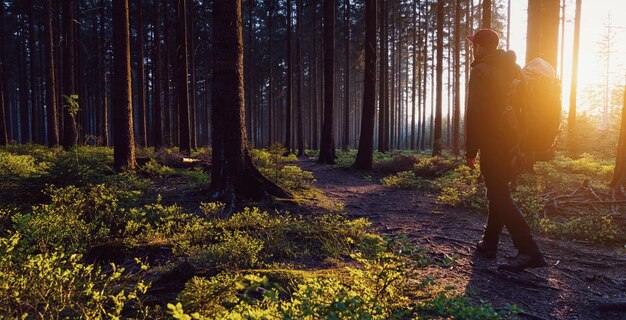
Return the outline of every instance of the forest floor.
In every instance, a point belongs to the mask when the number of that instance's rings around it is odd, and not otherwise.
[[[333,166],[320,165],[309,159],[299,161],[298,165],[304,170],[311,171],[317,180],[315,184],[330,199],[344,205],[345,213],[352,218],[368,218],[381,235],[404,235],[417,246],[423,247],[432,255],[448,262],[446,266],[430,266],[423,271],[479,300],[489,301],[498,309],[512,303],[523,309],[521,318],[532,319],[625,319],[623,304],[626,298],[626,255],[623,249],[616,246],[604,246],[581,241],[536,237],[550,266],[517,274],[497,270],[497,264],[516,254],[508,234],[503,234],[497,262],[476,256],[473,250],[476,241],[480,239],[486,218],[484,213],[445,206],[438,203],[435,196],[422,191],[409,191],[385,188],[379,181],[382,176],[371,172],[361,172]],[[622,307],[621,313],[606,310]]]

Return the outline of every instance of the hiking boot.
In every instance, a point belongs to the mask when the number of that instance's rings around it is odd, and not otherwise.
[[[522,271],[526,269],[539,268],[547,266],[547,263],[543,255],[539,252],[532,255],[528,254],[524,254],[520,253],[514,258],[506,264],[499,265],[497,269],[513,272],[518,272]]]
[[[494,246],[490,246],[486,244],[484,240],[480,240],[476,245],[476,253],[485,258],[491,259],[495,259],[497,255],[497,248]]]

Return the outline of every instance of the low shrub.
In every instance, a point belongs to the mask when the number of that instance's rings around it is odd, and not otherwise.
[[[414,172],[410,171],[401,171],[396,174],[385,177],[381,179],[381,183],[385,186],[389,188],[411,190],[417,190],[423,188],[427,185],[426,181],[420,177],[416,176]]]

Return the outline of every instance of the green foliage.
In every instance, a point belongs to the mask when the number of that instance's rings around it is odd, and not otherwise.
[[[433,185],[439,192],[437,199],[442,203],[452,207],[463,206],[476,209],[486,208],[486,201],[484,195],[484,188],[478,184],[479,174],[479,170],[472,170],[468,167],[464,165],[460,165],[434,181]]]
[[[508,306],[502,310],[497,311],[488,303],[482,301],[478,304],[473,303],[467,296],[455,296],[449,297],[444,293],[442,293],[434,299],[421,303],[418,308],[425,314],[423,318],[438,318],[443,317],[455,319],[480,320],[495,320],[511,318],[520,312],[520,309],[515,306]]]
[[[120,198],[132,196],[123,191],[114,189],[101,184],[92,187],[85,190],[72,186],[61,188],[50,186],[45,191],[51,200],[50,204],[34,206],[31,213],[25,214],[16,214],[13,219],[15,223],[15,228],[22,234],[27,247],[35,248],[44,252],[50,252],[58,246],[63,247],[70,252],[83,252],[92,245],[119,234],[124,222],[123,211],[120,206]]]
[[[200,167],[195,167],[194,169],[188,170],[183,171],[182,174],[189,179],[189,184],[190,188],[195,189],[204,189],[209,187],[211,183],[211,177],[210,173],[206,172]]]
[[[163,178],[174,174],[177,172],[173,169],[165,165],[159,164],[155,159],[151,159],[140,168],[143,173],[151,177],[156,178]]]
[[[147,292],[148,286],[141,282],[129,287],[124,285],[127,281],[123,275],[125,270],[112,264],[110,270],[105,272],[101,268],[80,262],[82,256],[74,254],[69,255],[60,251],[24,256],[16,253],[21,234],[15,234],[8,238],[0,238],[0,317],[35,317],[45,319],[78,318],[92,319],[101,318],[120,318],[128,305],[132,304],[137,318],[146,318],[148,309],[143,306],[139,297]]]
[[[288,150],[279,145],[274,145],[266,149],[250,149],[249,151],[255,165],[263,175],[275,183],[290,191],[300,191],[310,189],[315,180],[312,173],[301,169],[297,166],[287,164],[298,160],[294,155],[286,152]]]
[[[417,190],[422,188],[426,185],[426,181],[421,178],[416,176],[414,172],[410,171],[402,171],[393,175],[385,177],[381,179],[381,183],[385,186],[389,188],[401,189],[412,190]]]
[[[76,94],[72,94],[70,95],[63,95],[64,102],[63,106],[72,117],[75,117],[79,110],[80,110],[79,101],[79,96]]]

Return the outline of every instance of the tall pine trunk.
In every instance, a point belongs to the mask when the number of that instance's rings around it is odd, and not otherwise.
[[[303,0],[297,0],[297,45],[296,52],[297,92],[297,156],[304,156],[305,149],[304,132],[304,123],[303,119],[304,115],[303,104],[303,83],[302,79],[303,75],[302,56],[302,35],[303,13],[302,15],[303,7]]]
[[[455,0],[456,4],[455,10],[454,33],[454,95],[453,118],[453,133],[452,152],[454,156],[459,156],[460,152],[460,108],[461,110],[460,101],[460,81],[461,77],[460,68],[461,68],[460,61],[460,53],[461,49],[460,45],[461,31],[461,0]]]
[[[285,136],[285,146],[290,153],[292,150],[292,120],[293,116],[292,113],[293,108],[292,106],[293,98],[292,96],[293,92],[292,85],[293,81],[292,58],[292,9],[291,0],[287,0],[287,44],[287,66],[286,70],[287,74],[286,111]]]
[[[365,47],[364,85],[363,92],[363,105],[361,127],[357,156],[353,167],[358,169],[371,170],[373,163],[374,139],[374,134],[376,107],[376,44],[377,22],[377,0],[366,0],[365,5],[365,22],[366,26]]]
[[[211,186],[214,192],[212,197],[227,202],[229,206],[228,212],[232,213],[237,198],[260,199],[272,195],[283,197],[290,197],[288,193],[262,176],[254,166],[248,152],[246,145],[243,68],[243,50],[241,4],[241,0],[213,1],[213,27],[214,35],[212,103],[212,140],[213,144],[212,161],[212,179]]]
[[[76,124],[76,113],[71,106],[70,99],[77,94],[75,84],[74,29],[74,0],[65,0],[63,3],[63,34],[64,32],[63,41],[63,104],[63,135],[62,144],[65,149],[69,149],[77,144],[78,134]]]
[[[177,36],[178,40],[177,57],[177,83],[176,88],[178,100],[178,107],[180,123],[179,126],[179,149],[181,153],[187,154],[191,154],[191,141],[190,122],[189,101],[188,78],[188,52],[187,29],[187,0],[178,0],[177,11]]]
[[[30,98],[31,104],[31,130],[30,135],[33,142],[38,143],[40,142],[39,138],[40,132],[39,113],[40,113],[38,87],[36,73],[36,61],[35,38],[36,38],[35,31],[35,7],[33,0],[29,0],[29,5],[29,55],[30,77],[30,84],[31,94]]]
[[[139,134],[138,133],[140,146],[147,147],[147,120],[146,97],[145,83],[144,48],[144,39],[143,16],[142,0],[136,0],[136,6],[138,11],[137,24],[137,29],[138,39],[137,48],[138,52],[137,57],[137,72],[138,106],[139,108],[138,112],[139,116],[138,122]]]
[[[154,15],[154,23],[153,25],[154,29],[153,60],[154,76],[153,99],[153,131],[154,147],[157,151],[164,148],[163,133],[164,126],[163,119],[163,109],[161,93],[161,53],[160,46],[161,36],[160,32],[161,28],[160,23],[160,8],[161,6],[159,1],[155,1],[154,6],[155,10]]]
[[[344,20],[345,38],[345,69],[344,98],[345,99],[344,104],[343,134],[342,145],[343,150],[348,150],[350,142],[350,72],[351,68],[350,63],[350,0],[345,0],[345,16]]]
[[[130,44],[129,19],[129,13],[128,0],[113,0],[113,54],[114,58],[113,81],[113,106],[114,110],[113,114],[114,140],[114,167],[118,170],[135,170],[135,151],[131,79]]]
[[[490,0],[483,0],[482,15],[482,28],[486,28],[489,29],[491,28],[492,16],[492,1]]]
[[[581,10],[581,4],[582,0],[576,0],[575,26],[574,35],[573,54],[570,97],[570,101],[568,117],[568,126],[567,139],[570,150],[575,151],[577,146],[576,135],[577,89],[578,73],[578,69],[580,41]]]
[[[107,87],[106,59],[105,48],[106,45],[105,40],[105,0],[100,0],[100,24],[99,47],[99,55],[100,81],[100,88],[99,86],[101,100],[99,102],[101,105],[101,124],[100,122],[101,129],[100,133],[102,138],[102,143],[105,147],[109,145],[109,117]]]
[[[46,73],[46,102],[48,133],[48,146],[53,147],[59,145],[59,131],[57,109],[55,72],[54,49],[54,44],[52,22],[52,16],[53,14],[51,4],[52,0],[45,0],[44,6],[45,21],[44,25],[45,37],[45,41]]]
[[[0,146],[4,146],[8,144],[9,141],[7,123],[7,106],[6,101],[5,80],[6,71],[5,64],[6,62],[4,44],[0,48],[0,116]],[[4,43],[4,2],[0,0],[0,43]]]
[[[441,155],[443,146],[442,137],[442,100],[443,78],[442,74],[443,70],[443,53],[444,49],[443,45],[444,29],[443,27],[445,14],[444,10],[445,6],[445,0],[438,0],[437,5],[437,38],[436,69],[436,103],[435,118],[434,131],[433,152],[433,156],[437,156]]]
[[[335,0],[324,0],[323,9],[324,25],[323,29],[324,39],[323,48],[324,46],[324,112],[320,152],[318,162],[328,164],[335,164],[335,150],[333,128],[334,125],[333,120],[334,94],[335,84],[334,80],[335,74],[334,56],[335,50],[334,42],[335,38],[335,10],[336,12]]]

